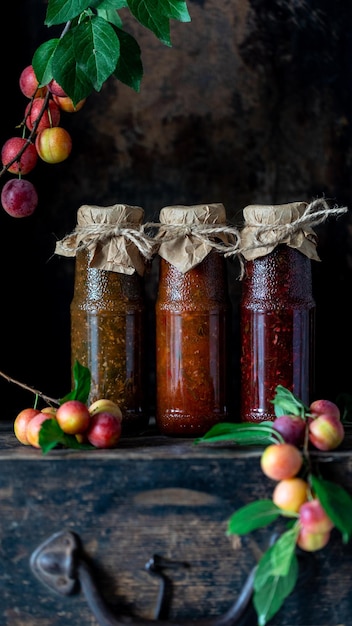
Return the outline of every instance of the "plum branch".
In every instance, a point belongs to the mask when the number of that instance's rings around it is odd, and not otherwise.
[[[0,171],[0,178],[4,175],[6,171],[10,168],[12,164],[19,160],[22,155],[30,144],[33,143],[33,139],[36,134],[39,124],[45,112],[48,107],[48,103],[50,98],[50,92],[48,91],[45,95],[43,104],[38,116],[35,121],[28,137],[27,136],[26,142],[14,157],[7,163],[3,167]],[[30,107],[29,110],[20,125],[20,126],[24,126],[27,118],[30,113]],[[33,103],[34,97],[31,99],[31,103]]]
[[[50,405],[54,404],[55,405],[60,405],[60,400],[58,399],[52,398],[48,396],[40,391],[17,380],[0,371],[0,376],[9,382],[14,384],[34,394],[42,399]]]

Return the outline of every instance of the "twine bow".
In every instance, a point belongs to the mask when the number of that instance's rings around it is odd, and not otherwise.
[[[182,224],[148,223],[144,226],[149,227],[158,228],[162,230],[160,237],[157,233],[156,238],[159,243],[172,241],[179,236],[186,237],[191,237],[197,239],[201,242],[222,253],[226,250],[231,250],[234,255],[238,249],[240,241],[240,234],[237,228],[224,224],[217,225],[206,223]],[[219,238],[225,234],[229,240],[220,242],[213,238]]]
[[[323,199],[317,199],[306,205],[302,214],[291,222],[283,224],[278,222],[276,223],[265,224],[251,223],[246,220],[245,227],[251,227],[253,230],[251,246],[241,247],[235,252],[238,254],[241,268],[240,279],[244,278],[245,272],[245,266],[243,256],[245,252],[268,246],[276,246],[282,243],[286,243],[306,227],[307,229],[325,222],[328,217],[333,216],[339,216],[347,212],[348,208],[335,206],[330,208],[327,202]],[[316,241],[316,236],[314,232],[305,234],[306,238],[315,243]],[[231,255],[231,252],[226,252],[225,257]]]
[[[254,244],[246,248],[239,249],[239,253],[265,245],[277,245],[286,241],[293,236],[293,234],[298,232],[304,228],[304,226],[311,228],[324,222],[330,216],[337,216],[347,212],[347,207],[336,207],[330,208],[325,199],[317,199],[307,205],[302,215],[288,224],[274,223],[267,224],[249,223],[246,220],[246,226],[253,227],[256,231],[253,236]]]
[[[155,252],[156,245],[154,239],[148,236],[145,232],[145,225],[130,224],[118,225],[105,224],[97,224],[77,226],[72,233],[64,237],[61,241],[57,243],[57,250],[63,254],[74,255],[80,251],[93,249],[99,244],[104,244],[113,239],[118,237],[122,237],[135,245],[143,257],[148,260],[152,259]]]

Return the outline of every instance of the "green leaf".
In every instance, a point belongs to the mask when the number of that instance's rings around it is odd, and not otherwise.
[[[107,11],[115,11],[119,10],[128,6],[127,1],[128,0],[97,0],[94,4],[97,8],[98,12],[102,10],[102,11],[106,10]],[[90,6],[94,6],[92,2]]]
[[[93,85],[89,77],[83,71],[80,67],[75,54],[75,29],[70,29],[60,41],[52,57],[52,73],[54,78],[62,87],[67,94],[72,100],[74,104],[87,97],[93,90]]]
[[[95,447],[90,444],[82,444],[78,442],[75,436],[64,433],[55,418],[51,418],[44,421],[41,426],[39,433],[39,444],[44,454],[46,454],[51,450],[59,445],[62,445],[67,448],[80,449],[92,449]]]
[[[287,414],[297,415],[304,418],[305,414],[310,409],[303,402],[290,391],[286,388],[279,384],[276,388],[276,394],[271,402],[274,404],[274,408],[276,417]]]
[[[78,400],[84,403],[86,403],[88,399],[90,391],[91,381],[91,374],[89,369],[83,366],[77,361],[75,361],[73,368],[74,389],[60,400],[60,405],[69,400]]]
[[[63,434],[61,429],[56,419],[52,418],[44,421],[41,426],[39,433],[39,444],[43,452],[46,453],[57,446],[61,442],[61,438]]]
[[[115,26],[120,27],[122,26],[122,21],[119,15],[116,11],[116,10],[107,9],[103,9],[99,7],[97,11],[98,16],[104,19],[109,22]]]
[[[113,26],[100,17],[94,17],[72,28],[60,39],[52,56],[51,62],[52,66],[52,74],[75,104],[89,95],[93,89],[99,92],[104,82],[114,73],[120,52],[120,43]]]
[[[284,442],[283,438],[273,427],[272,422],[265,421],[260,423],[231,423],[223,422],[215,425],[204,435],[200,438],[195,439],[194,443],[228,441],[230,440],[239,445],[266,445],[272,443]]]
[[[132,36],[120,29],[115,28],[120,44],[120,55],[114,74],[116,78],[139,93],[141,81],[143,76],[143,67],[141,59],[141,50],[136,40]]]
[[[319,478],[315,475],[311,475],[311,482],[315,493],[325,511],[342,535],[343,541],[345,544],[351,539],[352,533],[352,499],[342,486],[327,480]]]
[[[300,528],[298,522],[294,527],[282,534],[276,542],[270,549],[270,559],[271,559],[273,575],[286,576],[289,572],[291,561],[295,557],[296,543]]]
[[[41,44],[37,49],[34,54],[32,58],[32,63],[35,73],[40,85],[47,85],[53,77],[52,70],[52,58],[55,52],[60,40],[59,38],[55,38]]]
[[[175,0],[171,2],[168,0],[156,0],[152,3],[147,0],[127,0],[130,11],[139,22],[148,29],[153,32],[158,39],[167,46],[171,46],[169,17],[185,22],[190,21],[190,17],[187,8],[186,3],[181,0]]]
[[[94,87],[95,91],[100,91],[103,84],[111,75],[114,71],[120,55],[120,42],[112,25],[100,17],[96,16],[86,22],[81,23],[73,30],[74,54],[77,65]]]
[[[49,0],[46,14],[45,23],[49,27],[55,25],[64,23],[69,21],[76,17],[90,6],[90,0]]]
[[[158,6],[158,10],[170,19],[174,19],[183,22],[190,22],[191,20],[187,7],[186,2],[182,0],[159,0]]]
[[[297,537],[299,532],[299,525],[296,523],[294,527],[283,533],[275,543],[268,549],[260,560],[255,578],[254,589],[258,589],[264,584],[269,576],[277,577],[286,576],[289,570],[291,561],[295,554]]]
[[[264,527],[276,520],[281,515],[281,510],[269,499],[263,499],[246,505],[234,513],[229,520],[227,534],[235,534],[242,535],[259,528]]]
[[[254,594],[253,601],[258,617],[258,625],[265,626],[281,607],[285,599],[292,591],[296,584],[298,576],[298,561],[296,555],[296,541],[299,530],[298,524],[294,528],[286,532],[279,538],[275,544],[266,551],[260,560],[257,568],[254,580]]]
[[[268,622],[279,610],[282,606],[285,600],[294,589],[298,578],[298,562],[294,553],[290,562],[287,574],[284,576],[269,576],[264,585],[254,592],[253,602],[258,618],[258,626],[265,626]]]

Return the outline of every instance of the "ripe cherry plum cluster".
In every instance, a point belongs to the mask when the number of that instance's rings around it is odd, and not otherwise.
[[[23,69],[19,79],[19,86],[22,93],[29,101],[25,107],[24,118],[20,126],[23,136],[14,136],[9,138],[2,147],[1,152],[2,169],[1,174],[8,172],[18,177],[7,181],[1,190],[1,203],[4,210],[13,217],[20,218],[32,215],[38,204],[38,194],[33,184],[29,181],[22,178],[33,170],[37,164],[39,158],[47,163],[55,164],[66,160],[72,151],[72,140],[68,131],[60,125],[62,112],[74,113],[80,110],[85,103],[85,99],[74,106],[72,100],[53,78],[46,86],[40,86],[33,69],[33,65],[29,65]]]
[[[312,402],[306,416],[284,415],[276,418],[273,423],[273,427],[282,435],[284,442],[270,445],[266,447],[261,456],[261,469],[265,475],[276,482],[272,497],[273,503],[281,509],[284,515],[297,517],[298,522],[297,546],[306,551],[315,551],[321,549],[328,543],[331,531],[334,525],[317,497],[312,490],[304,465],[309,446],[324,451],[333,450],[340,445],[344,437],[344,427],[340,419],[340,412],[338,406],[332,402],[324,399]]]
[[[14,433],[19,442],[25,445],[30,445],[36,448],[40,448],[39,435],[43,422],[49,419],[55,419],[63,432],[68,435],[74,435],[79,443],[89,443],[97,448],[115,448],[121,436],[122,426],[122,414],[118,405],[109,399],[99,399],[88,406],[79,400],[69,400],[60,405],[57,409],[53,407],[45,407],[41,410],[32,408],[25,408],[17,415],[14,421]]]
[[[340,418],[340,411],[337,405],[329,400],[320,399],[311,403],[308,414],[302,417],[297,415],[282,415],[274,420],[273,425],[275,429],[281,434],[285,441],[299,447],[303,445],[306,434],[311,445],[319,450],[326,451],[332,450],[338,447],[341,443],[344,437],[344,428]]]

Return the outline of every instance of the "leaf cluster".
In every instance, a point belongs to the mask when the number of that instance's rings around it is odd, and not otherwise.
[[[290,519],[287,529],[272,546],[265,551],[258,564],[254,580],[254,593],[253,602],[257,613],[259,626],[265,626],[282,606],[286,598],[293,590],[297,582],[299,571],[296,550],[296,543],[299,531],[299,525],[297,519],[293,525]],[[352,537],[352,498],[340,485],[311,474],[309,480],[313,491],[337,529],[341,532],[343,543],[347,543]],[[298,516],[278,508],[270,499],[261,499],[242,507],[233,514],[228,521],[227,535],[243,535],[267,526],[275,521],[281,516],[290,518]]]
[[[282,415],[295,415],[299,416],[303,419],[305,419],[305,415],[309,413],[309,407],[306,405],[296,396],[290,391],[281,385],[277,385],[275,392],[275,395],[272,401],[276,417],[280,417]]]
[[[171,46],[170,29],[170,19],[189,23],[190,18],[186,2],[182,0],[160,0],[153,2],[146,0],[49,0],[44,24],[49,27],[63,26],[62,36],[52,38],[40,45],[33,55],[32,64],[38,80],[41,86],[47,85],[52,79],[56,80],[76,105],[94,91],[99,92],[107,79],[112,76],[138,92],[143,75],[140,46],[134,37],[122,28],[121,10],[128,11],[144,27],[150,31],[165,45]]]

